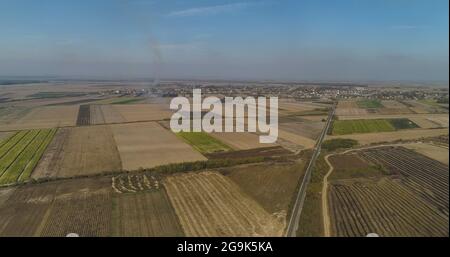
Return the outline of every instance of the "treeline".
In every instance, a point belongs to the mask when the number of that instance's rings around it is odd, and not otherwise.
[[[34,178],[29,180],[0,186],[0,188],[5,187],[15,186],[29,184],[37,184],[54,181],[67,180],[85,178],[90,178],[108,176],[113,176],[134,173],[143,173],[141,172],[156,174],[161,176],[175,174],[173,173],[188,172],[209,169],[227,167],[245,164],[256,163],[272,160],[275,158],[267,157],[250,157],[246,158],[220,159],[216,159],[201,161],[178,163],[163,165],[145,169],[141,168],[137,170],[122,170],[101,172],[96,174],[84,175],[79,175],[67,177],[50,177],[34,179]]]

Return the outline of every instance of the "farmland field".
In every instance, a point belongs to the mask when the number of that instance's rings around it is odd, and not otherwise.
[[[116,105],[95,105],[94,108],[95,108],[94,119],[96,123],[97,124],[101,124],[102,120],[104,120],[104,123],[110,124],[117,123],[122,123],[126,121],[126,118],[122,116],[120,112],[117,110]]]
[[[21,130],[32,129],[49,128],[53,128],[65,126],[74,126],[76,123],[78,110],[78,106],[46,106],[44,107],[38,107],[24,112],[6,123],[0,123],[0,130]]]
[[[207,171],[199,173],[189,173],[167,177],[163,183],[168,193],[169,199],[174,207],[186,236],[281,236],[284,228],[284,223],[270,214],[256,202],[242,191],[234,182],[216,172]]]
[[[182,236],[184,235],[178,219],[163,188],[155,191],[120,194],[115,194],[113,201],[113,212],[112,216],[113,222],[113,236]]]
[[[142,121],[156,121],[166,119],[170,119],[171,115],[172,115],[172,111],[168,109],[167,105],[157,104],[118,104],[113,106],[115,111],[116,109],[118,115],[124,118],[125,122]]]
[[[449,165],[449,151],[448,147],[437,146],[435,145],[424,143],[410,143],[412,144],[407,144],[403,146],[407,148],[413,150],[430,158],[434,159],[443,163],[447,165]]]
[[[220,169],[219,171],[236,183],[242,190],[244,192],[252,197],[268,212],[279,217],[286,217],[290,203],[297,187],[298,183],[303,177],[305,164],[307,163],[306,159],[296,163],[274,163],[270,165],[260,164],[249,165],[238,167],[233,167]]]
[[[283,130],[279,130],[278,140],[277,143],[281,145],[283,145],[283,140],[286,141],[290,142],[295,145],[299,146],[304,149],[313,148],[316,142],[316,141],[308,137],[297,134]]]
[[[279,127],[280,130],[288,131],[288,132],[302,136],[304,136],[313,140],[316,140],[317,138],[320,134],[325,124],[325,123],[320,121],[318,122],[289,122],[280,124]]]
[[[0,127],[1,129],[3,124],[4,125],[10,124],[15,122],[19,119],[23,117],[29,112],[31,111],[31,108],[23,107],[0,107]]]
[[[382,147],[362,151],[361,155],[365,158],[374,163],[381,165],[392,174],[400,174],[406,178],[401,182],[405,187],[419,195],[426,201],[437,207],[439,211],[448,216],[449,212],[449,176],[448,167],[449,166],[403,147]]]
[[[387,132],[403,129],[419,128],[416,124],[410,120],[406,118],[399,118],[395,119],[378,119],[356,120],[338,120],[334,121],[333,126],[332,135],[341,135],[359,133]]]
[[[335,155],[330,160],[334,168],[328,193],[332,235],[339,236],[364,236],[370,233],[376,233],[382,236],[448,236],[448,166],[401,147],[377,147],[361,150],[357,154]],[[382,167],[382,171],[377,171],[378,167]]]
[[[149,168],[165,164],[186,162],[202,160],[206,160],[206,158],[180,139],[176,135],[162,127],[158,123],[152,122],[146,123],[124,124],[111,125],[114,137],[120,156],[123,169],[128,170],[136,170],[140,168]]]
[[[339,116],[339,120],[350,120],[371,119],[392,119],[405,118],[409,119],[414,118],[424,118],[428,119],[429,118],[448,119],[448,115],[446,114],[381,114],[373,113],[375,114],[361,115],[351,115],[345,116],[347,115],[341,115]]]
[[[430,120],[430,121],[440,125],[442,127],[449,127],[449,116],[447,115],[448,116],[433,117],[429,117],[428,120]]]
[[[55,134],[56,129],[44,129],[42,130],[32,130],[19,132],[0,143],[0,184],[10,184],[27,180],[30,176],[43,153]]]
[[[394,100],[382,100],[381,103],[385,108],[390,109],[401,109],[408,108],[408,106],[404,105],[404,104]]]
[[[357,105],[356,101],[339,101],[337,106],[336,115],[340,116],[341,115],[363,115],[367,114],[367,110],[363,108],[361,108]]]
[[[276,146],[276,144],[267,144],[259,143],[259,136],[251,133],[245,132],[235,132],[227,133],[224,132],[220,133],[212,133],[208,135],[215,138],[236,150],[245,150],[257,148]]]
[[[250,149],[246,150],[242,150],[222,152],[218,152],[204,155],[209,159],[233,159],[252,158],[256,157],[257,158],[267,157],[288,156],[294,153],[280,146],[272,146],[270,147],[263,147]]]
[[[56,236],[58,237],[65,236],[70,233],[76,233],[81,236],[106,236],[110,235],[111,207],[111,190],[106,186],[107,178],[97,179],[94,181],[86,180],[86,185],[80,186],[80,181],[72,181],[63,183],[64,187],[60,185],[57,190],[51,206],[47,211],[42,220],[46,223],[41,225],[36,232],[43,236]]]
[[[386,120],[355,120],[347,121],[336,120],[333,124],[333,128],[332,135],[340,135],[358,133],[386,132],[395,130],[394,126]]]
[[[81,126],[90,125],[90,105],[80,105],[77,118],[76,124],[77,126]]]
[[[395,129],[405,129],[418,128],[419,126],[410,120],[406,118],[401,118],[397,119],[389,119],[388,121],[393,125]]]
[[[408,190],[395,179],[389,178],[383,178],[381,179],[358,179],[332,183],[329,193],[330,201],[330,208],[332,224],[332,235],[337,236],[364,236],[370,233],[376,233],[382,236],[448,236],[448,216],[446,217],[434,206],[428,203]]]
[[[82,179],[70,181],[54,182],[26,186],[17,188],[0,207],[0,236],[64,236],[68,233],[76,233],[82,236],[108,236],[110,233],[110,216],[111,212],[110,189],[110,179],[97,179]]]
[[[365,109],[372,108],[379,108],[383,107],[382,103],[378,100],[370,100],[364,99],[366,100],[361,100],[356,102],[358,106],[358,107],[363,108],[367,108]]]
[[[421,128],[440,128],[442,127],[441,124],[439,124],[430,120],[425,117],[420,117],[414,118],[410,117],[409,119],[416,124]]]
[[[335,155],[330,157],[329,159],[334,168],[333,172],[329,178],[333,180],[334,179],[347,179],[365,177],[379,177],[384,175],[383,171],[379,168],[374,165],[367,162],[357,155],[355,154],[342,154],[340,155]]]
[[[357,141],[361,145],[365,145],[374,143],[385,142],[390,142],[400,140],[411,140],[444,135],[448,135],[449,132],[448,129],[416,129],[412,130],[403,130],[391,132],[365,133],[367,134],[352,134],[332,136],[327,136],[327,139],[334,139],[339,138],[352,139]]]
[[[178,132],[177,135],[191,145],[198,151],[203,154],[218,152],[229,151],[233,150],[232,148],[215,138],[204,132]]]
[[[143,98],[130,97],[126,97],[124,98],[120,98],[115,101],[111,102],[111,104],[132,104],[140,102],[144,100]]]
[[[135,99],[123,100],[122,104],[115,104],[114,100],[111,104],[101,104],[81,105],[77,121],[77,125],[102,124],[112,124],[128,122],[147,121],[155,121],[169,119],[172,113],[164,106],[160,104],[130,104],[133,102],[127,102]]]
[[[116,171],[121,170],[121,160],[110,127],[106,126],[85,126],[87,127],[64,128],[60,129],[46,151],[33,174],[32,178],[53,177],[68,177],[72,176],[94,174],[106,171]]]

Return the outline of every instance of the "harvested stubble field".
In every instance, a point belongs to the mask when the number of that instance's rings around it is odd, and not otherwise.
[[[126,122],[143,121],[154,121],[166,119],[170,119],[172,115],[172,111],[168,110],[167,105],[157,104],[123,104],[119,105],[114,105],[114,109],[118,112],[118,115],[124,118]]]
[[[312,140],[316,140],[320,134],[325,124],[325,123],[320,121],[318,122],[295,122],[283,123],[279,125],[279,129],[285,131],[312,139]]]
[[[90,115],[90,119],[89,123],[93,125],[104,124],[106,123],[104,114],[102,110],[102,106],[100,105],[90,105],[90,112],[89,117]]]
[[[277,143],[281,145],[284,145],[282,141],[283,140],[290,142],[296,145],[300,146],[304,149],[306,149],[313,148],[316,142],[316,141],[309,138],[308,137],[296,134],[283,130],[279,130],[278,139]]]
[[[123,124],[111,125],[114,137],[120,156],[122,163],[122,168],[126,170],[136,170],[140,168],[149,168],[164,164],[185,162],[206,160],[206,158],[180,139],[176,135],[162,127],[157,122],[149,122],[147,123]]]
[[[284,101],[283,100],[279,102],[279,115],[282,116],[290,115],[299,113],[303,113],[316,110],[317,109],[325,108],[326,106],[309,102],[304,102]]]
[[[339,101],[337,107],[336,111],[336,115],[340,116],[343,115],[363,115],[367,114],[367,110],[363,108],[361,108],[357,105],[356,101]]]
[[[75,126],[77,118],[78,112],[78,106],[46,106],[44,107],[37,107],[32,109],[16,119],[12,120],[7,124],[0,123],[0,130],[17,130],[30,129],[49,128],[53,128],[65,126]]]
[[[448,135],[448,129],[415,129],[411,130],[406,130],[390,132],[367,133],[365,134],[353,134],[334,136],[327,136],[327,139],[334,139],[339,138],[352,139],[357,141],[361,145],[366,145],[374,143],[387,142],[391,142],[401,140],[412,140],[424,138],[444,135]]]
[[[438,124],[442,127],[449,127],[449,116],[447,115],[448,116],[443,116],[429,117],[428,120],[430,120],[430,121]]]
[[[258,135],[246,132],[222,132],[220,133],[210,133],[209,135],[215,138],[229,146],[234,149],[239,150],[245,150],[257,148],[269,147],[276,146],[276,144],[269,144],[259,143],[259,137]]]
[[[449,165],[449,151],[448,146],[446,147],[434,145],[426,143],[413,143],[404,145],[403,146],[407,148],[415,151],[428,157],[441,162],[447,165]]]
[[[89,175],[99,173],[105,171],[117,171],[122,169],[121,160],[115,142],[113,135],[109,126],[89,126],[85,127],[63,128],[58,130],[53,140],[45,152],[36,169],[32,176],[33,178],[54,177],[67,177],[81,175]]]
[[[380,103],[385,107],[381,108],[377,108],[376,111],[376,113],[381,114],[388,114],[386,115],[395,114],[410,114],[415,113],[407,106],[397,101],[393,100],[384,100]]]
[[[171,202],[174,207],[186,236],[281,236],[284,228],[283,222],[270,214],[254,200],[246,194],[233,182],[228,178],[216,172],[207,171],[199,173],[189,173],[171,176],[166,178],[163,182]]]
[[[94,124],[113,124],[129,122],[152,121],[157,121],[161,120],[170,119],[172,112],[166,108],[167,106],[160,104],[96,104],[94,105],[89,105],[89,109],[83,117],[86,117],[87,123]],[[81,105],[80,108],[81,111]]]
[[[214,137],[210,136],[208,133],[202,132],[180,132],[176,134],[178,136],[188,143],[195,149],[201,153],[204,154],[219,152],[224,152],[233,150],[231,147],[225,144]]]
[[[43,153],[52,139],[57,129],[44,129],[42,130],[31,130],[18,132],[12,135],[7,139],[0,142],[0,184],[10,184],[18,182],[26,181],[30,176]]]
[[[106,236],[110,235],[111,212],[110,183],[110,178],[96,178],[94,179],[81,179],[66,181],[59,181],[25,186],[17,188],[0,206],[0,236],[64,236],[70,233],[76,233],[82,236]]]
[[[424,117],[419,117],[413,118],[415,117],[410,117],[409,119],[416,124],[421,128],[429,129],[430,128],[439,128],[443,127],[439,124],[435,122],[431,121],[428,119]]]
[[[95,125],[100,124],[106,124],[123,123],[127,121],[121,114],[114,105],[99,105],[95,104],[97,105],[90,105],[90,123]]]

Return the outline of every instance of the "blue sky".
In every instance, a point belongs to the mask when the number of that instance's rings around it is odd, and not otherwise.
[[[36,76],[53,75],[77,77],[126,78],[156,77],[167,78],[313,80],[448,80],[449,56],[448,0],[299,0],[223,1],[215,0],[166,1],[150,0],[0,0],[0,75],[19,75]]]

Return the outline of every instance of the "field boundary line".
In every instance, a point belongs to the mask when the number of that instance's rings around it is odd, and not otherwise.
[[[106,123],[100,124],[91,124],[83,126],[84,127],[96,126],[115,125],[125,124],[142,123],[156,122],[163,121],[170,121],[170,119],[153,119],[151,120],[145,120],[133,121],[113,122]],[[82,126],[72,125],[66,125],[62,126],[56,126],[40,127],[36,128],[18,129],[13,129],[1,130],[0,128],[0,132],[18,132],[26,130],[37,130],[41,129],[66,128],[73,128],[80,127]]]

